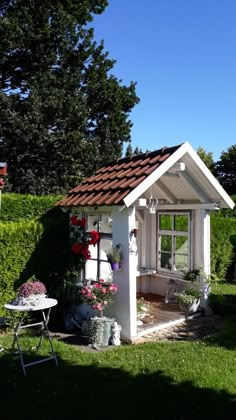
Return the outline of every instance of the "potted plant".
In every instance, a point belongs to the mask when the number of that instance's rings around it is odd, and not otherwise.
[[[47,293],[45,285],[41,282],[37,280],[32,280],[34,281],[29,281],[22,284],[19,288],[17,292],[17,295],[16,304],[21,305],[31,305],[35,306],[39,304],[41,300],[45,298]]]
[[[192,269],[194,270],[190,270],[184,273],[184,280],[190,281],[193,282],[197,280],[198,276],[200,276],[200,274],[201,274],[199,269]]]
[[[200,303],[200,300],[201,292],[193,288],[188,288],[181,292],[177,292],[176,291],[175,296],[179,304],[181,310],[185,313],[186,317],[187,318],[189,314],[196,312]]]
[[[91,306],[92,308],[97,310],[100,316],[92,317],[89,321],[89,326],[88,331],[90,340],[92,345],[96,348],[101,346],[105,346],[109,344],[109,340],[111,336],[111,328],[114,322],[114,319],[103,316],[103,310],[109,306],[112,302],[112,298],[117,291],[117,286],[112,283],[106,283],[103,279],[91,285],[82,287],[80,291],[81,301]]]
[[[106,252],[107,256],[107,258],[110,264],[111,264],[112,270],[118,270],[120,267],[120,265],[122,257],[120,249],[120,247],[116,246],[117,247],[113,247],[108,251]]]

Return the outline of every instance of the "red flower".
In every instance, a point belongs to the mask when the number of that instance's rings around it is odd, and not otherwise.
[[[1,178],[0,179],[0,187],[3,187],[5,184],[4,180]]]
[[[88,242],[89,245],[96,245],[96,244],[100,239],[100,233],[96,231],[92,231],[89,233],[91,238]]]
[[[74,216],[71,216],[70,221],[71,225],[76,226],[78,226],[79,222],[79,221],[76,215],[72,215]]]
[[[84,246],[86,247],[82,247],[81,252],[81,253],[86,259],[86,260],[91,258],[91,255],[89,249],[88,251],[88,246]]]
[[[74,253],[76,254],[80,254],[82,249],[82,245],[77,243],[76,243],[74,244],[73,244],[71,248]]]
[[[81,220],[78,220],[78,225],[82,227],[85,227],[86,223],[86,218],[82,218]]]

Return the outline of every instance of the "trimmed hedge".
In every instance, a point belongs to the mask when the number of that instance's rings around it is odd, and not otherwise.
[[[19,285],[33,276],[45,283],[50,296],[58,296],[59,300],[63,294],[65,281],[71,262],[69,257],[68,234],[68,214],[63,213],[59,208],[51,208],[60,197],[51,196],[41,197],[25,196],[14,194],[4,194],[3,199],[2,214],[0,220],[0,261],[1,265],[0,276],[0,316],[4,315],[3,305],[15,297],[15,292]],[[6,221],[7,217],[14,221]]]
[[[232,263],[235,262],[235,251],[234,247],[233,242],[236,232],[236,217],[225,217],[219,214],[212,214],[211,217],[211,268],[212,272],[216,274],[220,280],[225,279]]]
[[[3,193],[2,196],[1,210],[0,217],[0,222],[8,221],[18,221],[22,219],[26,219],[30,220],[33,219],[38,218],[43,215],[54,206],[54,204],[62,198],[62,196],[43,196],[23,195],[12,193]]]
[[[16,223],[10,222],[4,224],[0,222],[0,243],[1,241],[0,254],[1,267],[0,274],[0,315],[3,315],[4,311],[2,306],[14,297],[15,293],[14,292],[15,285],[24,269],[42,236],[43,232],[43,225],[34,221],[21,221]]]

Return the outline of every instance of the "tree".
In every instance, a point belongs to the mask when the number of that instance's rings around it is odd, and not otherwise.
[[[130,143],[129,143],[126,150],[125,157],[131,157],[133,154],[133,149]]]
[[[140,148],[137,146],[136,146],[133,153],[134,155],[138,155],[144,153],[141,148]]]
[[[88,24],[92,22],[94,14],[101,14],[108,4],[107,0],[40,0],[2,0],[0,7],[0,157],[8,162],[9,181],[12,186],[12,190],[17,192],[39,194],[64,192],[78,184],[84,176],[88,176],[106,162],[121,156],[124,142],[130,141],[131,122],[128,118],[132,109],[138,102],[135,90],[135,83],[131,82],[129,86],[124,86],[111,72],[115,62],[108,57],[108,53],[104,51],[103,42],[97,44],[94,39],[94,31]]]
[[[213,153],[212,152],[208,152],[203,148],[200,145],[197,150],[197,153],[199,156],[203,161],[210,171],[214,174],[215,166],[213,155]]]
[[[231,195],[236,194],[236,145],[233,145],[226,150],[228,151],[224,151],[221,153],[220,160],[217,162],[216,167],[216,171],[217,177],[222,186],[223,186],[229,195]]]

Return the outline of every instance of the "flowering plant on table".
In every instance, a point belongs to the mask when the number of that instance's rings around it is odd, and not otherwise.
[[[41,282],[37,280],[32,280],[34,281],[29,281],[24,283],[18,288],[17,295],[16,304],[25,305],[29,304],[33,305],[37,305],[41,299],[46,297],[47,290],[46,289],[45,285]]]
[[[111,283],[106,283],[102,278],[101,280],[91,285],[87,286],[81,288],[80,293],[82,302],[89,304],[93,309],[97,309],[99,312],[101,317],[103,317],[103,309],[107,308],[112,302],[112,298],[113,296],[117,291],[117,287],[115,284]]]

